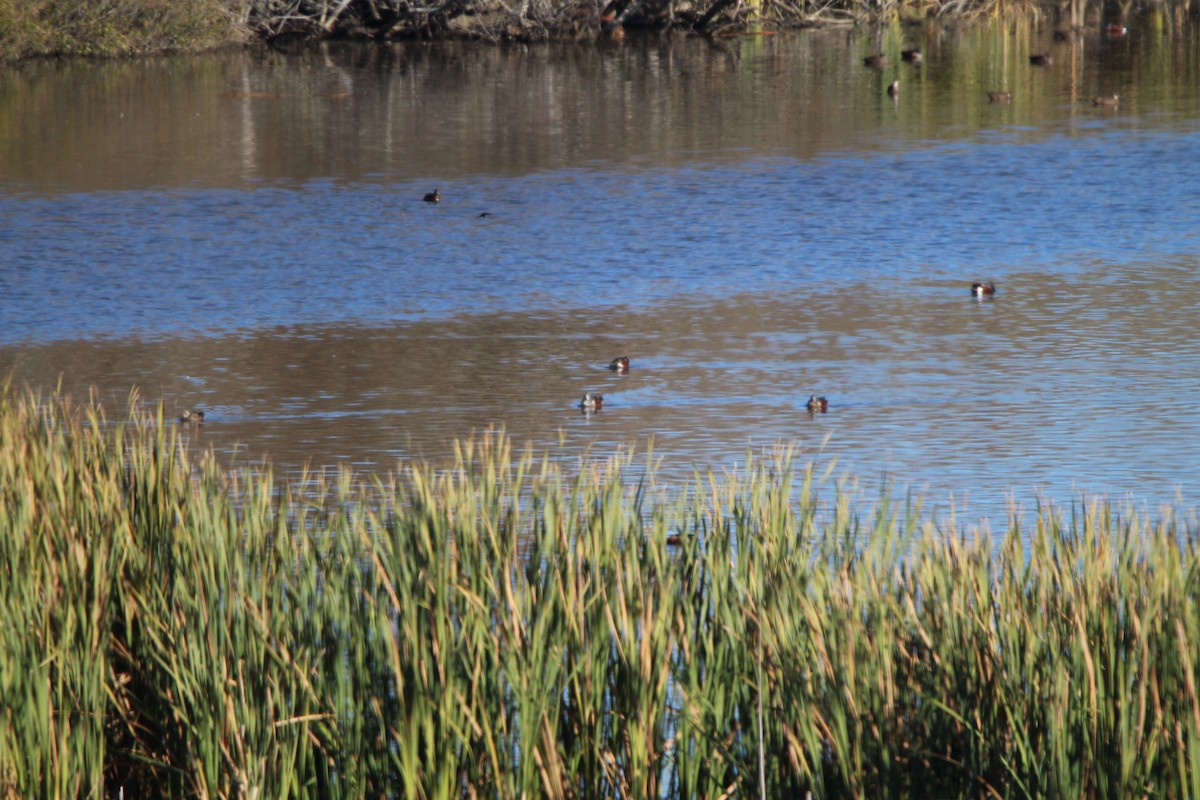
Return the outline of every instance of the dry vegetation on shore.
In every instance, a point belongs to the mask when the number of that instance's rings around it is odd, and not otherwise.
[[[884,20],[976,16],[1015,8],[1004,0],[418,0],[110,0],[102,3],[73,0],[0,0],[0,62],[35,56],[123,56],[176,51],[197,51],[258,39],[281,44],[320,38],[349,38],[366,40],[471,38],[494,41],[585,40],[621,39],[629,29],[682,30],[711,35],[757,27],[768,29]],[[1084,0],[1077,0],[1055,14],[1081,22],[1088,10]],[[1042,14],[1046,7],[1022,2],[1019,7]]]

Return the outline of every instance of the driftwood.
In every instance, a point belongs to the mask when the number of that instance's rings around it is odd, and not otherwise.
[[[765,0],[752,7],[739,0],[493,0],[252,0],[250,20],[259,36],[278,46],[314,38],[344,37],[377,39],[394,38],[473,38],[535,40],[551,38],[620,40],[626,28],[687,28],[710,37],[754,21],[780,27],[845,24],[866,19],[903,17],[908,0]],[[970,16],[995,7],[1000,0],[931,0],[920,14],[956,13]],[[1090,0],[1064,0],[1073,6],[1086,5]]]
[[[504,0],[294,0],[281,2],[259,0],[251,16],[256,33],[275,47],[288,47],[311,39],[337,37],[381,39],[390,38],[439,38],[470,34],[481,38],[534,40],[558,37],[580,39],[621,39],[626,27],[671,27],[679,23],[692,24],[695,14],[681,21],[676,14],[676,0],[612,0],[606,5],[587,0],[556,4],[519,0],[510,4]],[[717,0],[698,28],[702,30],[718,13],[741,0]],[[464,18],[470,18],[470,24],[452,24]]]
[[[693,28],[699,32],[704,32],[708,30],[713,20],[719,15],[731,6],[737,6],[741,0],[718,0],[694,23]]]
[[[415,32],[434,35],[446,32],[450,21],[471,9],[467,0],[446,0],[419,5],[410,4],[407,0],[293,0],[288,3],[267,2],[256,4],[252,17],[255,29],[262,37],[273,43],[293,41],[299,37],[341,36],[356,35],[372,38],[383,38],[405,29]]]

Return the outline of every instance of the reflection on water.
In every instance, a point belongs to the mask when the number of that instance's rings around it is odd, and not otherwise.
[[[496,425],[544,450],[564,441],[567,454],[653,446],[668,479],[686,483],[694,467],[730,468],[777,441],[798,442],[803,454],[873,484],[882,476],[927,494],[930,502],[999,520],[1008,500],[1069,502],[1077,488],[1158,503],[1197,502],[1190,470],[1200,452],[1200,422],[1191,408],[1200,362],[1190,317],[1200,294],[1198,100],[1193,32],[1151,41],[1085,39],[1035,74],[1025,58],[1050,29],[886,32],[883,48],[920,38],[927,61],[877,72],[861,68],[861,51],[879,46],[861,33],[825,32],[714,46],[697,40],[648,41],[623,48],[325,48],[294,59],[242,54],[145,63],[40,65],[0,78],[6,106],[35,114],[22,124],[46,138],[0,136],[5,194],[0,194],[0,369],[39,386],[95,387],[117,408],[132,385],[173,412],[202,406],[211,417],[192,437],[231,459],[270,457],[286,473],[307,464],[386,469],[407,458],[444,459],[454,439]],[[576,406],[586,390],[605,394],[604,409],[585,417]],[[968,287],[979,278],[997,281],[996,299],[975,300]],[[1122,94],[1116,110],[1078,101],[1103,90]],[[830,397],[830,412],[811,416],[803,406],[812,392]],[[1013,90],[1012,105],[989,105],[985,88]],[[618,376],[605,365],[628,352],[631,372]],[[68,123],[54,129],[40,117],[74,109]],[[881,90],[895,78],[907,87],[895,104]],[[165,63],[176,71],[156,90],[150,76]],[[1133,62],[1165,66],[1158,82]],[[435,187],[445,199],[436,207],[419,199]]]

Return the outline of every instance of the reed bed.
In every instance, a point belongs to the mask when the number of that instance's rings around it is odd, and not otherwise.
[[[567,471],[491,435],[462,443],[452,465],[405,467],[387,476],[277,482],[268,470],[226,475],[207,457],[193,457],[162,412],[109,423],[97,407],[6,391],[0,401],[0,795],[7,797],[392,797],[396,798],[665,797],[1200,797],[1200,574],[1194,540],[1169,514],[1154,522],[1098,503],[1065,517],[1043,509],[1028,532],[1015,524],[999,539],[937,528],[913,506],[856,511],[851,498],[823,484],[787,450],[752,460],[739,475],[699,476],[687,491],[659,492],[628,456]]]

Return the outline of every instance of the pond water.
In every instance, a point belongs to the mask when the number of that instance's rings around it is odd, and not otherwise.
[[[282,475],[309,466],[384,471],[407,459],[446,459],[454,439],[500,425],[518,442],[576,457],[652,447],[664,481],[686,485],[694,469],[737,469],[751,453],[794,442],[802,459],[856,479],[868,497],[884,482],[923,495],[927,508],[1002,528],[1006,511],[1100,495],[1150,510],[1198,503],[1200,351],[1193,318],[1200,295],[1200,52],[1194,25],[1150,14],[1113,39],[1098,18],[1067,44],[1053,41],[1053,23],[807,31],[723,40],[632,36],[623,46],[323,45],[284,54],[261,50],[122,62],[30,62],[0,75],[0,370],[21,383],[84,395],[91,386],[116,410],[133,387],[173,413],[201,406],[209,421],[189,436],[233,465],[269,457]],[[587,416],[576,407],[584,391],[604,392],[604,408]],[[804,403],[813,392],[829,398],[828,413],[809,415]],[[881,50],[891,57],[885,70],[865,68],[862,57]],[[969,285],[994,280],[995,298],[975,299]],[[900,49],[921,45],[923,64],[902,62]],[[629,354],[629,374],[610,373],[608,360]],[[1092,106],[1092,96],[1117,93],[1118,106]],[[988,90],[1011,91],[1012,103],[990,104]],[[1050,67],[1031,66],[1029,54],[1052,52]],[[436,187],[442,203],[421,202]]]

